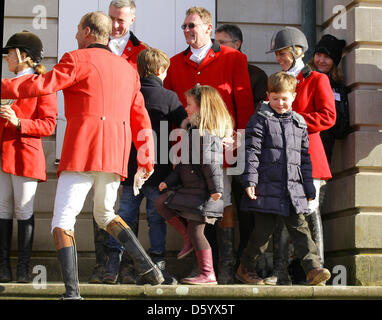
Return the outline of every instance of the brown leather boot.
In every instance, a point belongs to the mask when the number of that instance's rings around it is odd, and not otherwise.
[[[213,266],[213,262],[212,251],[211,249],[196,251],[196,255],[199,267],[200,272],[198,276],[190,278],[185,278],[180,281],[185,284],[197,285],[195,284],[210,285],[217,284],[216,278]]]
[[[245,268],[242,263],[239,266],[239,267],[236,274],[236,279],[237,279],[241,282],[246,284],[259,285],[264,285],[264,283],[263,279],[258,276],[256,272],[257,271],[250,271]]]
[[[307,285],[315,286],[316,285],[320,285],[330,279],[331,275],[331,274],[328,269],[324,268],[313,268],[315,269],[311,269],[307,274],[307,278],[306,276],[307,281]]]

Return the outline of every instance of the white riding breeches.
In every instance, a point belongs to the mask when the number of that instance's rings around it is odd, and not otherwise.
[[[14,212],[17,220],[29,220],[33,214],[34,205],[34,201],[38,183],[37,179],[14,175],[7,173],[5,173],[0,169],[0,219],[6,219],[8,220],[13,219]],[[1,168],[1,160],[0,162],[0,166]]]
[[[66,230],[70,230],[74,231],[74,226],[76,221],[76,217],[81,211],[87,196],[92,187],[94,187],[93,210],[94,218],[100,228],[105,229],[108,224],[116,217],[114,207],[117,198],[120,181],[120,176],[114,173],[100,172],[85,172],[63,171],[59,176],[55,200],[53,217],[52,221],[51,230],[53,233],[54,228],[58,227]]]

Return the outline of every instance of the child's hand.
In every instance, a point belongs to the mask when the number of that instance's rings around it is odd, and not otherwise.
[[[217,200],[219,200],[221,198],[222,194],[220,193],[213,193],[215,194],[211,194],[211,198],[216,201]]]
[[[257,197],[255,195],[255,189],[252,185],[251,187],[248,187],[245,189],[249,198],[253,200],[257,199]]]
[[[163,190],[168,188],[166,183],[165,182],[161,182],[158,187],[159,189],[159,191],[163,191]]]

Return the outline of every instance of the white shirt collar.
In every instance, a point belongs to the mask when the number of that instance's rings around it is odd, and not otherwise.
[[[298,58],[297,60],[296,58],[295,64],[292,68],[287,71],[287,73],[296,77],[297,77],[301,70],[303,69],[305,65],[302,59],[303,58]]]
[[[23,76],[23,75],[34,74],[35,72],[33,68],[26,68],[28,69],[24,69],[18,72],[17,73],[15,77],[17,78]]]
[[[190,56],[190,60],[191,60],[199,64],[200,64],[205,57],[209,51],[213,44],[211,40],[211,38],[208,43],[204,46],[200,48],[196,48],[190,47],[191,49],[192,55]]]
[[[110,40],[108,45],[112,52],[120,56],[121,56],[129,40],[130,36],[130,32],[127,32],[126,34],[121,37],[110,37]]]

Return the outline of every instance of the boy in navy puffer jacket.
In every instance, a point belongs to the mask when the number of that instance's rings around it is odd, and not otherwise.
[[[269,102],[263,104],[247,125],[245,135],[245,170],[242,177],[242,182],[246,192],[242,199],[241,210],[254,213],[254,228],[242,257],[236,276],[240,282],[252,284],[264,284],[263,280],[248,266],[254,266],[257,259],[267,249],[270,238],[277,224],[277,219],[281,216],[284,220],[294,245],[296,256],[300,258],[302,266],[307,276],[307,284],[312,285],[324,284],[330,277],[330,273],[326,268],[321,268],[316,246],[312,239],[304,214],[308,213],[308,201],[315,198],[315,190],[312,179],[312,166],[308,151],[309,145],[307,127],[303,117],[292,110],[292,103],[296,95],[295,91],[297,83],[296,78],[284,72],[279,72],[270,76],[268,83],[268,96]]]

